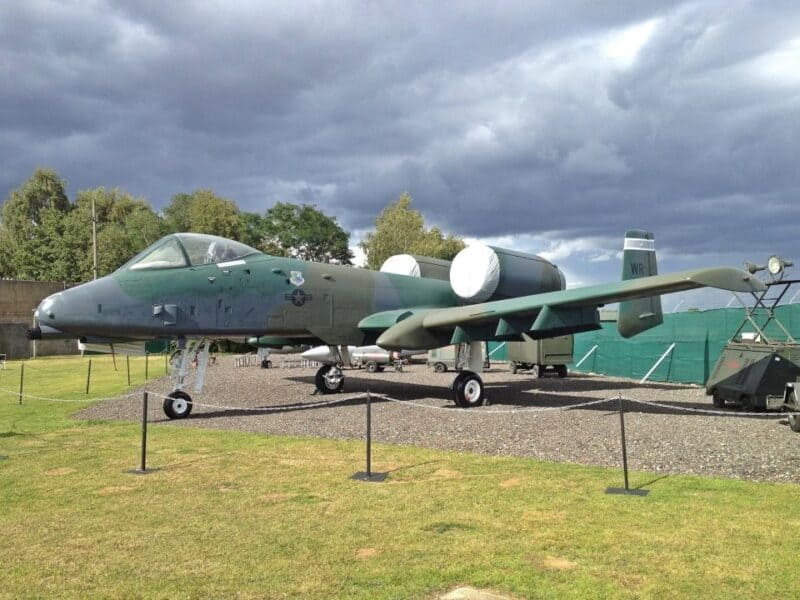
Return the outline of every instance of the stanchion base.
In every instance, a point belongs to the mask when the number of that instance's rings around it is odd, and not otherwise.
[[[137,475],[146,475],[155,472],[159,470],[158,468],[147,468],[143,470],[137,468],[137,469],[126,470],[125,473]]]
[[[622,488],[610,487],[605,490],[605,494],[618,494],[623,495],[642,496],[646,496],[649,494],[649,490],[641,489],[628,489]]]
[[[357,472],[350,478],[357,481],[377,482],[381,482],[385,480],[389,473],[379,473],[373,472],[368,474],[367,472]]]

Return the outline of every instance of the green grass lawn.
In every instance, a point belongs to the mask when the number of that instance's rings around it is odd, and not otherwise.
[[[509,458],[498,458],[375,444],[373,469],[392,472],[385,484],[354,482],[349,477],[363,467],[364,443],[290,438],[159,425],[150,427],[148,464],[159,470],[143,476],[126,472],[138,466],[140,430],[137,424],[77,421],[69,416],[84,404],[46,402],[2,394],[0,402],[0,474],[0,597],[114,597],[431,598],[463,584],[526,598],[597,597],[797,597],[800,589],[800,487],[705,478],[632,473],[632,486],[646,486],[652,493],[644,498],[604,495],[605,487],[621,485],[621,471]],[[26,362],[26,393],[73,399],[84,398],[87,359],[55,358]],[[127,390],[124,357],[114,373],[108,357],[93,358],[92,396],[101,398]],[[0,372],[0,388],[17,389],[19,362]],[[144,381],[144,358],[131,359],[134,386]],[[163,356],[150,359],[150,376],[163,375]]]

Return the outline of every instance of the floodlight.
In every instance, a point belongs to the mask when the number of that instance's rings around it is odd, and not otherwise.
[[[773,255],[768,259],[767,266],[768,270],[771,275],[776,276],[780,274],[784,270],[785,262],[778,255]]]

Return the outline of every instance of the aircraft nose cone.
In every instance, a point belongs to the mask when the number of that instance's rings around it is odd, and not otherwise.
[[[88,282],[50,295],[41,302],[34,313],[36,318],[42,329],[49,328],[56,329],[66,333],[73,333],[79,337],[85,335],[95,335],[95,331],[88,331],[103,325],[101,308],[103,304],[108,305],[114,303],[119,304],[116,292],[116,285],[108,276],[100,279]]]
[[[60,308],[62,292],[58,292],[47,297],[42,301],[34,312],[34,317],[41,322],[45,322],[55,319],[58,313]]]

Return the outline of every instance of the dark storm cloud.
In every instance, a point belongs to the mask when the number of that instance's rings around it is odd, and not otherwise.
[[[27,178],[36,165],[52,166],[69,181],[71,193],[90,186],[120,186],[161,206],[176,192],[207,186],[237,200],[244,209],[262,211],[278,200],[314,202],[354,231],[368,228],[380,207],[407,190],[429,220],[462,236],[493,237],[526,234],[540,240],[615,239],[629,224],[654,228],[668,254],[725,256],[763,249],[763,236],[778,237],[781,251],[800,257],[793,233],[800,179],[796,165],[800,135],[800,12],[792,2],[687,2],[667,8],[659,2],[573,3],[393,3],[355,2],[303,3],[25,2],[0,6],[0,157],[0,190],[4,195]]]

